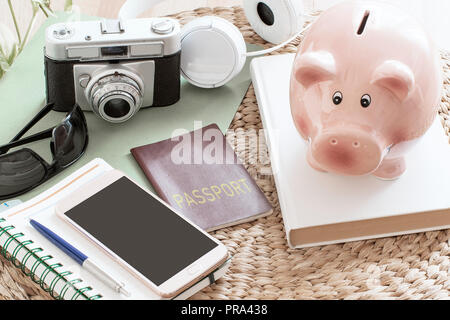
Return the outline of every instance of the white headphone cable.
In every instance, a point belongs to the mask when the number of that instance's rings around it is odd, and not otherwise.
[[[299,32],[289,39],[282,43],[273,47],[266,49],[257,51],[247,52],[245,55],[245,56],[250,57],[258,56],[273,52],[285,46],[289,43],[295,39],[311,27],[313,23],[311,21],[310,24],[304,28]]]

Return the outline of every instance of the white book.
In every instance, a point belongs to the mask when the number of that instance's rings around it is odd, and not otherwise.
[[[113,260],[111,256],[96,247],[85,237],[81,237],[77,231],[56,215],[55,208],[56,203],[88,182],[100,176],[113,168],[101,159],[95,159],[84,166],[51,188],[30,200],[0,213],[0,253],[13,262],[43,287],[52,292],[54,297],[62,299],[146,299],[157,300],[162,299],[141,281],[132,275],[122,266]],[[45,238],[30,225],[29,219],[35,219],[65,239],[99,264],[103,270],[115,278],[126,284],[126,289],[132,294],[127,297],[116,292],[84,269],[52,243]],[[229,259],[225,264],[176,297],[174,299],[186,299],[225,274],[230,262]],[[124,226],[128,225],[124,214]]]
[[[392,181],[383,181],[371,175],[355,177],[319,172],[311,168],[306,160],[307,144],[296,130],[291,116],[289,98],[289,86],[294,54],[286,54],[257,58],[252,61],[251,68],[252,78],[270,154],[271,162],[289,245],[298,248],[427,231],[450,228],[450,151],[449,140],[438,118],[428,132],[406,156],[407,171],[399,179]]]

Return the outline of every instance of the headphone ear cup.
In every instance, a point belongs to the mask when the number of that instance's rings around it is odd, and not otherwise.
[[[275,44],[280,44],[298,33],[303,26],[303,20],[302,16],[303,12],[302,0],[244,0],[244,11],[249,22],[253,29],[260,37],[269,42]]]
[[[227,83],[241,71],[245,63],[246,57],[246,46],[243,37],[238,28],[226,20],[215,16],[205,16],[207,17],[198,18],[190,22],[183,27],[181,31],[181,45],[182,49],[181,58],[181,72],[184,78],[192,84],[204,88],[212,88],[219,87]]]

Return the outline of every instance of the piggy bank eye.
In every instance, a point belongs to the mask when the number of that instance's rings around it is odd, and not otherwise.
[[[363,95],[360,102],[362,107],[365,108],[369,107],[369,106],[371,103],[371,99],[370,95],[366,94],[364,95]]]
[[[341,92],[339,91],[338,91],[334,93],[333,98],[333,102],[335,105],[339,105],[342,101],[343,100],[343,96]]]

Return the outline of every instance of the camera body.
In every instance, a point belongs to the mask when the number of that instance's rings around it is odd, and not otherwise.
[[[180,57],[181,53],[180,34],[180,25],[176,20],[168,18],[150,18],[146,19],[87,21],[54,24],[46,29],[45,70],[47,102],[55,105],[54,110],[67,111],[76,103],[84,110],[94,111],[97,115],[109,122],[117,123],[127,121],[141,108],[172,105],[180,99]]]

